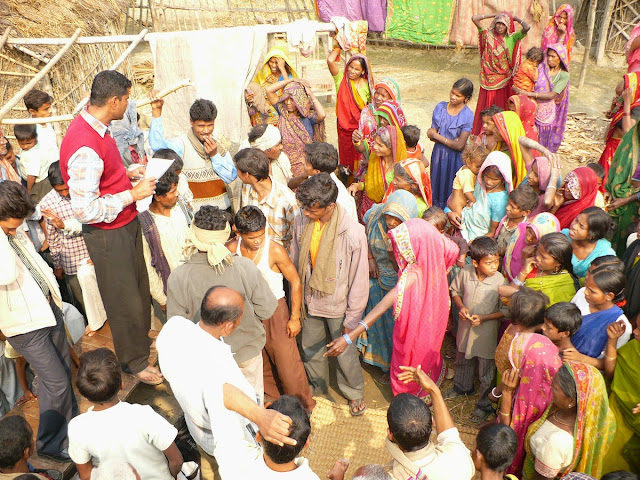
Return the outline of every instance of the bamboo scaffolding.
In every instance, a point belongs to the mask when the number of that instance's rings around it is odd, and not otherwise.
[[[4,117],[24,96],[27,93],[42,79],[74,44],[81,33],[81,29],[77,29],[72,37],[68,41],[48,63],[9,101],[0,109],[0,119]]]
[[[1,38],[0,39],[0,50],[3,48],[8,39],[11,32],[11,27],[7,27],[4,32]]]

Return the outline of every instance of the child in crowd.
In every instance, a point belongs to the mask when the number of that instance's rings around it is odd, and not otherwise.
[[[447,225],[447,215],[443,210],[436,206],[432,206],[422,215],[422,219],[430,223],[441,233],[454,242],[459,246],[460,250],[459,256],[456,265],[461,268],[465,266],[466,257],[469,251],[468,243],[461,237],[455,237],[445,233]],[[451,280],[454,277],[450,277]]]
[[[484,426],[480,429],[476,437],[475,448],[472,454],[472,458],[477,472],[481,473],[480,480],[487,480],[504,479],[509,480],[518,480],[515,476],[510,474],[505,476],[505,472],[512,463],[516,453],[518,444],[517,436],[513,429],[506,425],[498,423],[494,423]]]
[[[489,150],[487,151],[492,151],[496,145],[496,142],[494,134],[496,126],[493,119],[493,115],[502,112],[504,109],[496,105],[493,105],[488,108],[482,111],[481,110],[482,125],[482,129],[479,135],[475,139],[474,144],[483,146]]]
[[[594,171],[597,177],[597,181],[598,191],[597,190],[594,206],[599,207],[605,210],[605,202],[603,194],[600,190],[606,173],[603,166],[598,163],[593,162],[586,164],[586,167]]]
[[[421,131],[416,125],[405,125],[401,130],[406,144],[407,152],[407,158],[413,158],[421,160],[427,169],[429,166],[429,159],[423,154],[423,149],[419,142]]]
[[[191,212],[188,218],[193,218],[193,213],[194,209],[193,204],[193,200],[194,196],[189,187],[189,184],[185,176],[182,172],[184,164],[182,158],[173,150],[167,148],[165,149],[160,149],[154,153],[153,157],[168,160],[174,160],[170,168],[173,169],[179,178],[177,188],[179,197],[182,202]]]
[[[507,248],[514,233],[520,224],[527,221],[528,217],[538,204],[539,198],[535,191],[529,186],[525,184],[519,186],[509,193],[509,198],[506,209],[506,215],[501,221],[497,228],[495,236],[498,243],[499,251],[500,256],[504,256]]]
[[[557,346],[560,353],[568,349],[573,348],[571,338],[580,328],[582,324],[582,315],[579,310],[573,303],[567,302],[559,302],[546,309],[544,323],[542,326],[542,334],[548,338]]]
[[[454,385],[452,389],[445,393],[445,399],[473,393],[475,368],[477,362],[480,385],[479,399],[471,416],[471,422],[477,423],[485,420],[493,411],[488,396],[495,379],[496,370],[494,356],[497,343],[498,328],[506,310],[499,298],[498,288],[506,282],[503,275],[498,272],[500,261],[497,242],[491,237],[478,237],[469,246],[472,264],[462,268],[450,286],[452,299],[459,311],[458,329],[456,338],[457,350],[455,368]]]
[[[538,79],[538,67],[543,59],[543,51],[538,47],[531,47],[526,54],[526,58],[522,63],[513,78],[513,86],[527,92],[533,92],[536,83]]]
[[[22,184],[20,169],[19,168],[19,157],[17,157],[11,143],[7,141],[6,146],[7,153],[1,156],[0,157],[0,181],[14,181]]]
[[[95,465],[110,461],[123,461],[132,465],[144,479],[173,480],[180,471],[183,461],[182,456],[174,441],[178,431],[148,405],[130,404],[119,400],[118,393],[123,386],[121,368],[115,354],[106,348],[100,348],[82,354],[76,378],[76,385],[80,394],[94,404],[87,412],[72,419],[69,423],[68,433],[69,441],[69,455],[75,463],[81,480],[88,480]]]
[[[37,204],[52,188],[48,180],[48,167],[56,160],[53,149],[44,147],[38,140],[37,130],[35,125],[14,125],[14,134],[19,145],[22,151],[20,157],[20,170],[22,177],[26,182],[27,189],[34,203]]]
[[[464,206],[470,207],[476,202],[474,191],[477,175],[489,152],[485,147],[471,144],[465,147],[462,155],[464,166],[459,169],[454,179],[452,189],[452,193],[448,203],[451,209],[457,211],[461,211]]]
[[[295,480],[319,480],[319,478],[311,469],[306,458],[296,456],[307,446],[311,428],[309,417],[302,404],[295,396],[284,395],[267,408],[281,413],[289,417],[292,422],[287,436],[297,441],[296,445],[286,445],[280,446],[266,440],[259,431],[255,439],[263,446],[263,456],[257,462],[251,477],[266,480],[288,479]]]
[[[33,89],[25,95],[24,100],[25,105],[31,117],[36,118],[46,118],[52,116],[51,108],[53,99],[50,95],[45,92],[35,89]],[[44,149],[51,149],[54,154],[54,161],[59,160],[59,149],[57,141],[57,136],[52,123],[43,123],[36,126],[37,129],[38,141]]]

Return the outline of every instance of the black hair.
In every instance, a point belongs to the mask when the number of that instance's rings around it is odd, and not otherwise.
[[[407,147],[412,148],[416,147],[420,139],[421,132],[420,128],[414,125],[406,125],[400,129],[402,133]]]
[[[542,62],[543,58],[544,58],[544,54],[541,48],[537,47],[531,47],[526,53],[526,59],[531,61]]]
[[[509,199],[522,211],[533,211],[538,206],[539,198],[538,194],[533,189],[533,188],[526,184],[521,184],[509,193]]]
[[[117,395],[122,385],[122,378],[121,367],[114,353],[110,350],[106,348],[99,348],[97,349],[83,353],[80,357],[80,364],[77,372],[76,381],[76,385],[81,395],[93,403],[100,404],[108,402],[114,399]]]
[[[471,163],[478,164],[482,165],[489,153],[490,153],[486,147],[482,145],[477,145],[472,143],[466,145],[462,153],[462,158],[465,163],[469,160],[471,160]]]
[[[497,165],[490,165],[485,168],[482,173],[483,179],[485,174],[489,173],[493,175],[502,179],[502,183],[506,185],[506,180],[503,175],[501,171]]]
[[[51,164],[48,169],[48,179],[52,187],[66,185],[61,173],[60,162],[56,161]]]
[[[24,417],[17,415],[7,415],[0,420],[0,468],[5,469],[9,469],[13,467],[23,458],[24,450],[30,448],[32,443],[33,431]]]
[[[571,369],[568,363],[564,362],[562,367],[558,370],[554,377],[555,382],[562,391],[565,396],[571,400],[577,402],[577,392],[576,383],[573,377]]]
[[[583,214],[587,216],[587,226],[589,238],[590,241],[595,242],[600,239],[605,238],[610,238],[616,229],[616,225],[611,216],[599,207],[592,206],[594,207],[588,207],[579,214]]]
[[[542,245],[549,255],[555,259],[560,265],[562,269],[566,270],[573,276],[572,258],[573,252],[570,240],[563,234],[558,232],[557,232],[545,234],[539,241],[539,245]]]
[[[591,279],[604,294],[613,293],[614,296],[613,303],[620,303],[625,299],[626,277],[624,273],[617,269],[613,268],[608,268],[604,266],[591,271],[589,275]]]
[[[492,105],[486,109],[481,111],[481,117],[488,116],[493,117],[495,114],[503,112],[505,110],[501,107],[496,105]]]
[[[13,478],[15,479],[13,480],[40,480],[41,477],[36,476],[35,474],[29,473],[25,473]]]
[[[458,92],[462,94],[467,100],[471,98],[473,94],[474,88],[473,82],[466,77],[462,77],[453,84],[452,88],[458,90]]]
[[[109,99],[115,96],[120,99],[129,92],[132,85],[131,81],[121,73],[114,70],[105,70],[98,73],[94,78],[91,89],[90,98],[90,104],[99,107],[104,106]]]
[[[35,123],[30,125],[14,125],[14,135],[17,141],[25,141],[35,139],[37,138],[37,129]]]
[[[394,397],[388,408],[387,415],[388,426],[396,443],[406,452],[410,452],[419,450],[428,444],[432,428],[432,422],[431,413],[425,402],[415,396],[408,393],[401,393]]]
[[[161,196],[165,195],[172,189],[173,185],[177,185],[179,181],[179,177],[175,170],[169,168],[157,181],[155,187],[155,191],[154,196]]]
[[[499,423],[494,423],[485,426],[480,429],[476,437],[476,448],[482,455],[489,469],[502,474],[512,463],[518,448],[518,439],[516,433],[510,426]]]
[[[232,215],[226,211],[218,208],[220,207],[209,205],[203,205],[194,215],[193,224],[198,228],[205,230],[215,231],[222,230],[226,228],[227,223],[231,224],[233,220]]]
[[[364,75],[368,75],[368,69],[367,64],[364,58],[357,57],[359,58],[354,59],[359,62],[363,71]]]
[[[248,135],[248,139],[249,143],[253,143],[254,142],[261,137],[265,132],[267,128],[268,124],[264,123],[266,124],[259,124],[253,127],[250,131]]]
[[[594,270],[601,267],[615,269],[621,271],[623,274],[625,271],[625,267],[624,262],[614,255],[604,255],[606,256],[597,257],[591,262],[590,269]]]
[[[12,146],[11,142],[7,142],[5,145],[7,152],[8,153],[13,150],[13,144]],[[6,154],[5,155],[6,157]]]
[[[45,92],[34,88],[27,93],[23,98],[25,106],[28,110],[37,110],[47,103],[52,103],[53,99],[50,95]]]
[[[218,294],[216,290],[223,289],[228,289],[228,287],[221,285],[209,287],[202,300],[200,311],[200,318],[203,323],[208,326],[218,326],[228,322],[233,322],[239,319],[243,312],[243,305],[229,305],[214,303],[213,301],[213,296]]]
[[[586,167],[591,169],[596,175],[600,180],[604,179],[606,173],[604,167],[598,163],[593,162],[586,164]]]
[[[338,187],[328,173],[320,173],[304,181],[298,188],[296,192],[296,198],[303,208],[325,208],[336,202],[338,194]]]
[[[582,323],[582,315],[578,307],[574,304],[570,302],[558,302],[546,309],[545,314],[545,318],[560,332],[568,331],[571,337],[580,329]]]
[[[163,148],[158,150],[154,152],[153,157],[154,158],[169,160],[173,160],[170,169],[175,171],[179,171],[183,169],[184,164],[182,159],[178,153],[171,149],[167,148]]]
[[[621,470],[610,472],[601,477],[601,480],[638,480],[639,478],[637,474]]]
[[[431,206],[423,213],[422,218],[430,223],[436,227],[439,231],[443,231],[446,227],[447,221],[447,217],[445,212],[440,208],[436,206]]]
[[[233,158],[236,168],[243,173],[247,173],[255,177],[259,181],[269,178],[270,160],[263,151],[256,148],[246,148],[237,152]]]
[[[335,147],[327,142],[315,142],[306,144],[304,148],[307,162],[315,169],[328,174],[333,173],[337,167],[339,162],[339,156]]]
[[[285,464],[293,461],[304,448],[311,431],[311,426],[309,418],[302,404],[298,398],[290,395],[284,395],[270,405],[267,409],[271,409],[289,417],[292,422],[287,436],[297,441],[296,445],[286,445],[280,446],[263,439],[262,443],[264,452],[267,457],[277,464]]]
[[[492,255],[497,256],[499,251],[498,243],[494,238],[485,236],[481,236],[473,240],[469,245],[469,249],[470,255],[472,260],[479,262],[485,257]]]
[[[6,181],[0,183],[0,222],[12,218],[22,220],[32,215],[35,211],[35,207],[25,187],[16,182]]]
[[[217,114],[217,109],[215,105],[212,101],[205,99],[197,99],[191,106],[189,110],[190,119],[194,122],[199,121],[211,122],[216,120]]]
[[[266,225],[266,218],[263,212],[256,206],[249,205],[243,207],[236,213],[234,221],[235,221],[235,227],[239,234],[244,234],[256,232],[265,229]]]
[[[410,185],[411,190],[409,192],[415,195],[420,196],[420,189],[417,183],[405,169],[401,163],[394,163],[394,177],[398,177],[398,178],[403,180]]]
[[[512,323],[528,327],[534,327],[543,324],[545,316],[545,309],[549,302],[549,298],[542,292],[523,286],[521,286],[518,291],[512,295],[510,305],[511,319]]]

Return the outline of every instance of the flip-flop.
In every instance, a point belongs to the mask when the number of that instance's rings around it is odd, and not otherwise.
[[[490,416],[492,412],[490,411],[486,411],[482,409],[478,408],[475,408],[469,418],[472,423],[476,424],[480,423],[484,421]]]
[[[140,382],[148,385],[155,386],[162,384],[164,381],[164,377],[160,374],[158,381],[146,380],[140,377],[140,373],[145,372],[158,376],[156,373],[146,370],[150,367],[148,367],[143,370],[137,374],[135,374],[135,376]]]
[[[365,411],[367,407],[367,406],[363,398],[359,398],[361,399],[353,400],[349,400],[349,409],[352,416],[361,416]],[[358,408],[363,407],[362,410]]]

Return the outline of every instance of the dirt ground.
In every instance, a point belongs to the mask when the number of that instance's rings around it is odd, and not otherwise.
[[[421,143],[429,156],[433,146],[426,136],[426,130],[430,127],[432,111],[438,102],[448,99],[448,93],[454,81],[463,76],[471,79],[477,88],[469,107],[475,109],[477,89],[479,85],[478,77],[479,63],[477,49],[467,49],[457,52],[451,49],[419,49],[373,46],[368,48],[367,53],[376,78],[391,77],[397,81],[401,90],[402,106],[409,123],[419,126],[422,131]],[[569,152],[580,147],[584,141],[601,142],[607,122],[600,113],[608,109],[615,86],[625,72],[623,69],[589,66],[589,74],[582,89],[578,90],[577,86],[583,53],[583,49],[578,45],[574,50],[571,68],[570,113],[584,113],[587,120],[579,123],[584,126],[576,129],[571,138],[565,138],[566,145],[561,151]],[[140,385],[134,393],[130,401],[149,405],[171,421],[175,420],[180,414],[180,410],[166,383],[157,387]],[[365,366],[365,397],[369,408],[386,409],[392,397],[390,387],[377,384],[373,379],[380,376],[380,369]],[[462,397],[447,402],[457,423],[469,425],[468,417],[473,409],[475,398]],[[335,95],[330,103],[326,105],[328,141],[336,145]],[[443,348],[443,353],[454,353],[454,339],[448,333]],[[343,404],[347,402],[335,389],[331,389],[326,398]],[[565,171],[576,166],[580,163],[566,158],[564,163]],[[582,163],[598,160],[598,152],[585,156]],[[448,379],[443,386],[443,390],[450,388],[452,382]]]

